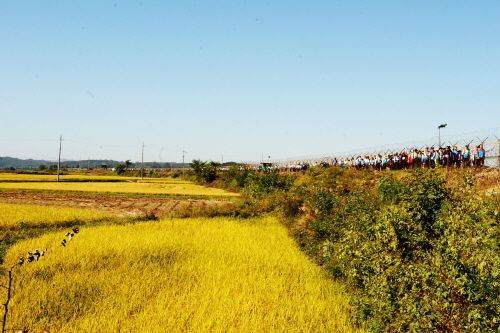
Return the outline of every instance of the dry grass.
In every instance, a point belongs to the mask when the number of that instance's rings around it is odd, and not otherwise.
[[[65,247],[60,246],[62,234],[50,234],[16,244],[9,252],[5,262],[12,264],[29,250],[48,248],[49,252],[38,262],[27,263],[15,269],[15,286],[9,326],[26,327],[35,332],[46,330],[53,332],[321,332],[355,332],[349,314],[348,299],[339,286],[324,277],[320,269],[311,263],[288,236],[286,230],[273,219],[257,219],[243,222],[238,220],[219,218],[215,219],[177,219],[138,223],[126,226],[105,226],[97,228],[82,228],[79,234]]]

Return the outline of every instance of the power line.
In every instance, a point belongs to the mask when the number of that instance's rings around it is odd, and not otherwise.
[[[129,145],[131,146],[116,145],[106,144],[94,143],[78,141],[76,140],[66,139],[66,141],[78,143],[90,145],[93,145],[103,147],[123,148],[136,148],[141,146]]]

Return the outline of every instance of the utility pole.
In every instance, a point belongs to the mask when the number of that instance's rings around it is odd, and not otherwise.
[[[60,164],[61,156],[62,140],[62,133],[60,136],[60,143],[59,152],[58,163],[57,178],[57,182],[61,181],[60,180]]]
[[[144,170],[144,146],[145,148],[144,143],[143,141],[142,149],[142,153],[141,168],[141,180],[143,180]]]
[[[182,162],[183,160],[182,164],[183,176],[183,180],[185,180],[185,176],[184,172],[185,170],[184,161],[185,153],[187,153],[186,150],[185,152],[183,147],[183,158]]]

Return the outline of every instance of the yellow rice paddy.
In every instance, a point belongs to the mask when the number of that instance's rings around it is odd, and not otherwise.
[[[48,253],[38,261],[15,268],[14,295],[10,306],[9,327],[25,327],[34,332],[48,331],[53,332],[356,332],[349,316],[348,298],[337,285],[324,277],[320,269],[311,263],[299,250],[284,228],[271,218],[242,221],[228,218],[212,219],[177,219],[138,223],[133,225],[83,228],[65,248],[59,245],[63,237],[60,233],[47,235],[18,243],[9,250],[6,261],[10,266],[29,250],[48,248]]]
[[[106,212],[84,209],[72,208],[50,207],[30,205],[10,204],[4,204],[0,203],[0,229],[17,227],[30,226],[51,225],[74,221],[84,222],[88,222],[97,220],[110,219],[116,216]]]
[[[0,184],[0,189],[48,190],[55,191],[69,191],[92,192],[117,193],[154,194],[177,195],[221,196],[239,196],[238,194],[227,192],[221,189],[213,188],[207,188],[191,183],[182,183],[142,182],[138,183],[134,182],[13,182],[11,183],[5,182]]]
[[[185,183],[192,183],[178,178],[150,178],[146,177],[142,180],[136,177],[114,176],[109,176],[90,174],[71,174],[67,175],[59,175],[60,181],[72,180],[91,181],[93,180],[98,181],[124,181],[151,182],[172,183],[176,183],[180,184]],[[35,174],[27,174],[5,173],[0,173],[0,181],[46,181],[48,182],[53,181],[57,181],[57,175]]]

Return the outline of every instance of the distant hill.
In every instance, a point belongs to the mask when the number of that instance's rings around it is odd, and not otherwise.
[[[17,170],[37,170],[39,166],[43,164],[48,168],[52,165],[57,165],[57,161],[44,160],[22,159],[0,156],[0,169],[6,169],[13,168]],[[105,160],[61,160],[61,167],[74,168],[101,168],[104,164],[108,168],[112,168],[125,161]],[[178,168],[182,167],[182,163],[170,162],[144,162],[144,168]],[[141,162],[132,162],[130,166],[132,168],[141,166]],[[189,163],[183,164],[188,168]]]

